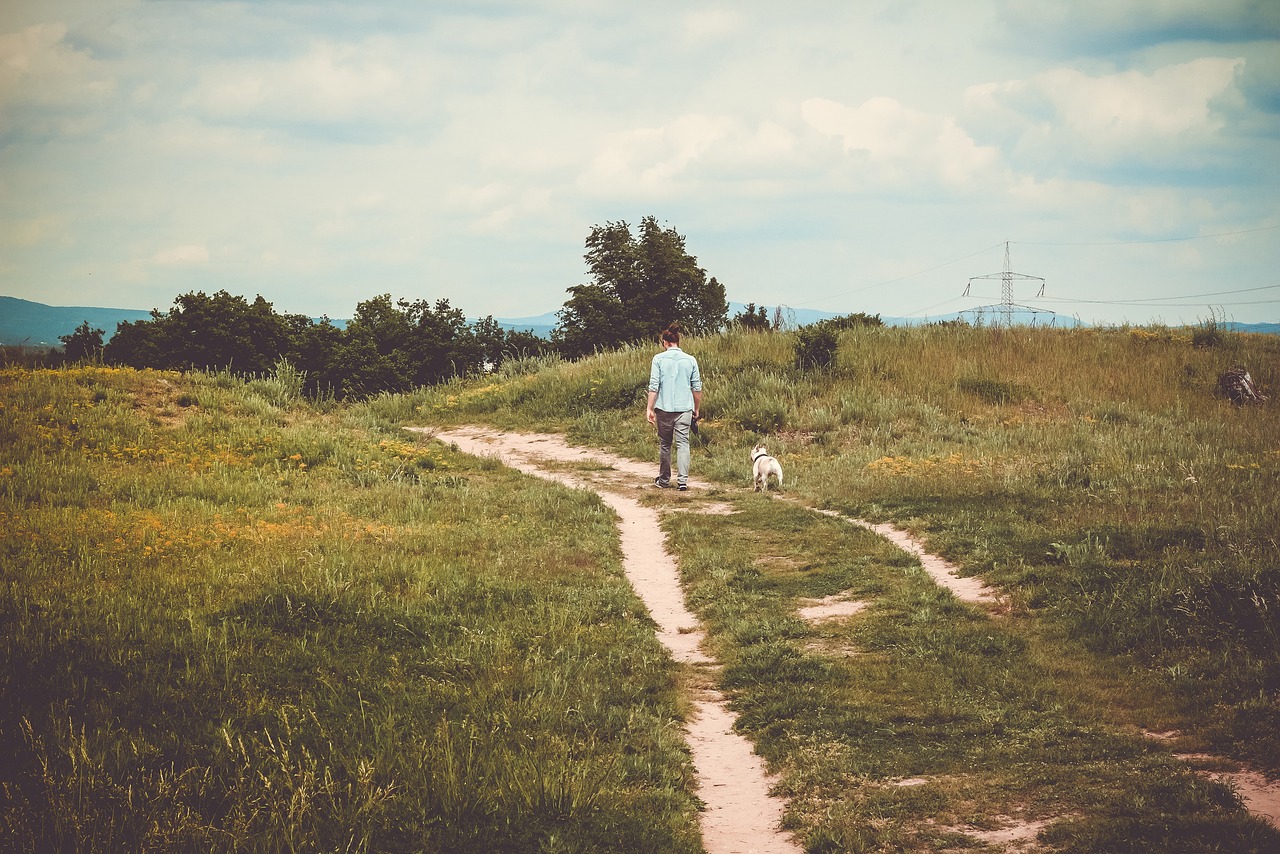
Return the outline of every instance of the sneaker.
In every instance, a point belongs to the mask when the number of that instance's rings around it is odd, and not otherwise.
[[[670,483],[668,482],[664,483],[659,477],[655,477],[654,481],[654,485],[659,488],[664,489],[670,488]]]
[[[687,491],[688,489],[687,485],[679,485],[678,487],[678,491]]]

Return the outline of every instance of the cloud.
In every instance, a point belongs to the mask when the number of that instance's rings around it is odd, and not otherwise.
[[[30,26],[16,32],[0,33],[0,115],[16,106],[27,105],[66,108],[82,107],[99,102],[115,94],[117,82],[104,66],[96,61],[87,53],[76,49],[67,43],[67,27],[60,23],[47,23]]]
[[[536,314],[558,305],[581,271],[581,241],[593,223],[654,214],[688,235],[691,248],[734,294],[800,303],[818,285],[836,293],[889,277],[879,268],[922,269],[1003,238],[1073,241],[1173,236],[1249,227],[1274,213],[1280,140],[1280,4],[1263,0],[974,0],[970,3],[828,4],[819,16],[768,4],[592,4],[584,1],[421,3],[404,0],[309,4],[208,0],[18,0],[0,4],[0,239],[7,280],[36,297],[83,305],[89,286],[112,298],[125,281],[131,300],[163,305],[181,288],[237,286],[298,311],[345,316],[357,300],[382,291],[461,298],[482,314]],[[1272,276],[1278,249],[1254,237],[1249,268]],[[1179,267],[1147,265],[1138,278],[1167,283],[1185,274]],[[849,307],[879,311],[903,289]],[[1245,262],[1219,256],[1224,276]],[[940,300],[916,293],[913,308]]]
[[[389,37],[373,37],[354,44],[322,39],[312,42],[301,54],[281,59],[247,59],[221,62],[205,70],[182,101],[182,108],[196,111],[210,120],[278,125],[284,124],[319,125],[359,121],[400,126],[420,118],[431,100],[430,77],[424,63],[402,53],[398,41]]]
[[[1035,50],[1090,55],[1104,55],[1119,51],[1130,51],[1176,41],[1231,43],[1280,38],[1280,5],[1268,0],[1216,0],[1212,4],[1199,0],[1161,0],[1157,2],[1118,2],[1114,0],[1073,0],[1069,4],[1057,0],[1005,0],[997,4],[997,17],[1005,23],[1014,38]]]
[[[979,146],[951,117],[931,115],[909,108],[889,97],[879,96],[852,107],[824,98],[811,98],[801,103],[801,115],[808,125],[822,134],[839,139],[845,153],[859,156],[862,162],[860,180],[871,185],[908,185],[926,178],[950,187],[967,187],[998,164],[998,153],[994,148]]]
[[[210,256],[208,249],[204,245],[189,244],[172,247],[155,253],[151,260],[154,265],[168,267],[202,265],[209,262]]]
[[[1236,84],[1244,59],[1207,57],[1160,68],[1152,72],[1130,71],[1094,76],[1074,68],[1056,67],[1026,79],[970,86],[964,93],[966,126],[991,138],[1002,139],[1008,155],[1024,166],[1054,161],[1108,165],[1129,160],[1170,165],[1186,161],[1192,154],[1217,144],[1225,123],[1220,106],[1239,95]]]
[[[4,244],[19,247],[31,247],[59,237],[65,238],[67,222],[64,216],[42,215],[6,224],[0,229]]]
[[[687,113],[660,127],[638,128],[606,135],[602,138],[590,165],[577,181],[578,189],[593,195],[630,194],[646,196],[671,192],[675,188],[676,180],[714,144],[732,132],[735,123],[729,117]]]
[[[742,23],[742,16],[737,10],[722,9],[703,9],[687,13],[683,21],[683,34],[686,39],[695,44],[703,44],[708,40],[725,38],[740,30]]]

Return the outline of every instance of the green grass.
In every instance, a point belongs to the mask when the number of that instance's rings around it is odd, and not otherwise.
[[[1118,659],[1115,667],[1163,676],[1182,725],[1204,746],[1280,772],[1280,636],[1276,614],[1280,607],[1280,420],[1275,406],[1235,408],[1216,393],[1216,377],[1233,364],[1246,364],[1264,390],[1280,384],[1280,339],[1224,332],[1209,346],[1194,346],[1190,336],[1164,328],[1076,329],[930,327],[858,329],[842,333],[836,365],[825,371],[805,371],[794,366],[794,335],[731,334],[688,342],[706,381],[702,446],[695,447],[695,474],[732,486],[748,484],[747,450],[762,435],[786,466],[789,494],[812,504],[906,526],[927,540],[932,549],[1011,592],[1016,607],[1058,627],[1070,642]],[[621,387],[643,375],[649,352],[635,349],[570,364],[543,363],[537,371],[510,372],[480,384],[456,384],[405,398],[397,415],[421,424],[483,419],[506,427],[565,431],[574,441],[605,446],[639,458],[655,456],[639,398],[596,403],[588,393],[593,386]]]
[[[1223,332],[1211,341],[1163,328],[1079,330],[932,327],[864,329],[843,332],[835,365],[820,371],[796,367],[793,335],[731,334],[687,342],[706,380],[702,445],[695,445],[694,475],[714,481],[719,498],[749,487],[748,449],[762,436],[787,468],[787,495],[806,503],[907,527],[948,558],[1008,592],[1010,611],[998,628],[966,618],[926,583],[906,602],[876,607],[859,632],[832,645],[858,653],[845,663],[797,647],[806,632],[780,603],[798,592],[758,591],[770,574],[758,568],[734,569],[732,537],[683,540],[682,560],[754,593],[712,586],[702,606],[722,655],[736,661],[725,678],[773,761],[803,780],[824,773],[803,771],[829,754],[847,763],[818,794],[794,782],[792,819],[817,850],[881,850],[943,843],[920,835],[925,817],[941,825],[965,815],[966,798],[988,810],[1000,808],[1000,792],[1029,794],[1009,807],[1061,818],[1048,835],[1067,850],[1179,849],[1210,850],[1215,833],[1237,840],[1235,850],[1266,850],[1276,836],[1230,808],[1230,799],[1133,735],[1140,729],[1181,731],[1181,749],[1208,750],[1280,773],[1280,489],[1280,420],[1274,406],[1235,408],[1215,392],[1219,373],[1244,363],[1266,392],[1277,388],[1280,339]],[[482,420],[509,428],[564,431],[572,440],[643,458],[656,457],[640,400],[593,401],[593,386],[623,387],[643,375],[649,352],[632,350],[422,392],[401,400],[396,416],[418,424]],[[976,766],[985,777],[965,794],[885,788],[875,776],[932,773],[964,779]],[[811,566],[823,535],[806,539],[794,561]],[[725,608],[760,613],[742,626],[719,622]],[[842,688],[869,666],[878,676],[857,694]],[[869,777],[866,809],[846,794]],[[863,555],[877,548],[863,538],[849,549]],[[804,595],[833,593],[831,581]]]
[[[371,427],[362,412],[311,409],[266,381],[85,368],[54,372],[10,370],[0,374],[0,653],[6,663],[0,683],[0,831],[6,850],[123,850],[168,849],[486,851],[700,850],[688,760],[680,739],[676,675],[621,572],[612,514],[598,500]]]
[[[400,427],[483,422],[510,429],[562,431],[574,441],[642,459],[657,458],[642,399],[651,350],[634,347],[569,364],[552,358],[505,364],[495,376],[347,405],[300,400],[289,372],[252,380],[90,368],[0,373],[0,569],[4,578],[0,741],[17,762],[1,772],[4,833],[30,847],[215,847],[428,850],[699,850],[688,760],[678,740],[679,681],[621,576],[611,514],[595,499],[408,439]],[[1163,328],[1080,330],[935,327],[843,331],[834,365],[819,371],[796,367],[794,334],[734,334],[687,341],[707,381],[701,439],[695,441],[694,474],[739,515],[669,517],[689,595],[726,667],[721,682],[789,799],[787,821],[813,852],[974,849],[963,828],[998,824],[1001,815],[1048,821],[1040,841],[1065,851],[1270,851],[1278,834],[1242,811],[1228,789],[1198,777],[1138,731],[1180,729],[1179,749],[1208,750],[1280,773],[1280,535],[1280,431],[1275,406],[1234,408],[1215,394],[1218,373],[1243,363],[1267,393],[1277,389],[1280,340],[1219,330],[1211,338]],[[953,601],[912,560],[864,530],[751,494],[748,449],[761,437],[785,464],[788,498],[910,528],[936,551],[1006,591],[1009,607],[993,618]],[[811,627],[795,617],[797,599],[853,590],[870,608],[844,623]]]
[[[1046,840],[1068,851],[1265,851],[1280,839],[1275,831],[1243,814],[1229,790],[1197,777],[1149,741],[1116,725],[1108,705],[1098,703],[1087,662],[1065,663],[1058,659],[1058,643],[1028,616],[989,617],[953,599],[930,580],[916,562],[862,528],[754,497],[739,501],[740,513],[729,517],[676,514],[668,525],[692,603],[709,627],[717,655],[727,664],[722,683],[741,715],[740,725],[781,778],[779,789],[790,801],[786,823],[800,832],[810,851],[934,850],[963,842],[960,827],[991,826],[997,815],[1048,821]],[[798,600],[825,596],[845,590],[870,606],[854,618],[810,626],[795,615]]]

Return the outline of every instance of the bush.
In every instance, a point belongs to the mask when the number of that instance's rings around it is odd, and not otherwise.
[[[732,408],[728,414],[731,421],[735,421],[745,430],[761,434],[769,434],[782,428],[786,422],[787,415],[785,407],[779,401],[754,393]]]
[[[795,351],[795,360],[798,367],[807,370],[823,370],[832,367],[835,362],[838,345],[837,331],[829,324],[819,323],[800,328],[798,333]]]
[[[1024,385],[987,378],[962,378],[958,384],[961,390],[974,395],[991,404],[1000,405],[1008,403],[1018,403],[1028,399],[1033,399],[1034,395],[1031,389]]]

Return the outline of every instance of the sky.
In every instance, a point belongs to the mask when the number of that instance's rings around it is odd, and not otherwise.
[[[344,318],[369,297],[446,300],[472,317],[524,318],[559,310],[569,287],[588,281],[583,244],[594,225],[653,217],[685,236],[686,248],[735,302],[920,319],[1000,303],[1006,250],[1014,273],[1013,302],[1092,323],[1193,323],[1210,317],[1245,322],[1280,322],[1280,3],[1273,0],[861,0],[589,2],[585,0],[313,0],[4,0],[0,5],[0,294],[51,304],[165,310],[191,290],[263,296],[281,312]]]

